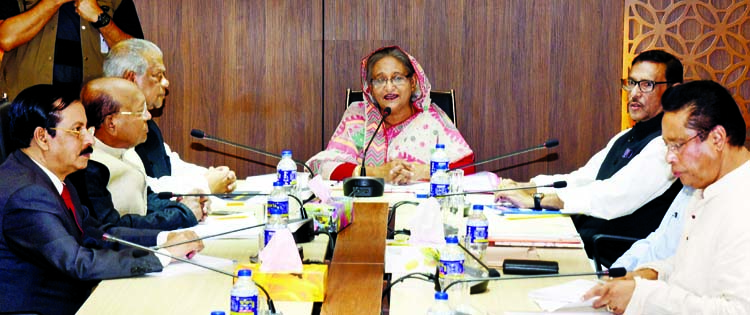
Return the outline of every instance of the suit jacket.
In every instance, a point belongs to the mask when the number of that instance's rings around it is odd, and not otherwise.
[[[117,246],[103,247],[104,243],[88,237],[79,230],[73,215],[68,209],[47,174],[24,153],[17,149],[0,167],[0,191],[0,274],[0,312],[11,311],[35,311],[44,314],[74,314],[90,294],[94,286],[102,279],[126,277],[162,270],[158,258],[151,254],[128,248],[116,250]],[[70,182],[66,180],[81,227],[86,231],[97,228],[126,239],[148,246],[154,245],[158,231],[118,228],[102,224],[90,217],[87,209],[81,205],[76,190]]]
[[[195,226],[198,222],[191,210],[183,204],[173,201],[160,199],[154,192],[148,189],[147,200],[147,212],[145,216],[134,214],[121,215],[114,206],[108,184],[110,177],[109,169],[104,164],[90,160],[86,169],[76,172],[69,177],[80,193],[81,202],[91,210],[91,215],[101,222],[123,227],[170,230]]]

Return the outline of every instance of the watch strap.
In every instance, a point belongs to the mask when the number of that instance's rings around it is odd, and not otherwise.
[[[96,22],[91,23],[93,27],[98,29],[106,26],[111,22],[111,18],[106,12],[102,12],[98,17]]]

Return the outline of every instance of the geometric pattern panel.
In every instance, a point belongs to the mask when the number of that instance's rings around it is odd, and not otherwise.
[[[683,62],[685,80],[709,79],[720,83],[732,93],[740,108],[747,125],[750,126],[750,0],[625,0],[623,60],[623,77],[627,76],[631,60],[640,52],[651,49],[661,49],[673,54]],[[623,128],[631,125],[627,115],[626,100],[623,102]]]

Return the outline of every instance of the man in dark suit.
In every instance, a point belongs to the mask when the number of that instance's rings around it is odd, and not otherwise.
[[[76,190],[66,178],[69,174],[86,167],[93,144],[93,136],[86,128],[86,118],[82,104],[52,85],[37,85],[22,91],[11,105],[10,115],[12,139],[18,147],[0,167],[0,232],[0,312],[13,311],[33,311],[45,314],[73,314],[87,298],[98,281],[102,279],[134,276],[162,270],[170,261],[168,257],[108,244],[91,237],[103,231],[148,247],[155,245],[158,239],[167,238],[167,245],[196,237],[192,232],[171,233],[163,236],[154,230],[138,230],[102,225],[89,216],[88,210],[80,204]],[[159,250],[181,258],[202,249],[203,245],[198,241]]]

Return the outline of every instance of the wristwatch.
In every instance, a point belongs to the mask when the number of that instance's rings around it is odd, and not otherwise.
[[[98,17],[96,22],[91,23],[93,27],[98,29],[108,25],[110,23],[111,19],[111,18],[106,12],[102,12]]]
[[[533,194],[534,206],[533,210],[542,210],[541,202],[544,197],[544,194],[542,193],[535,193]]]

